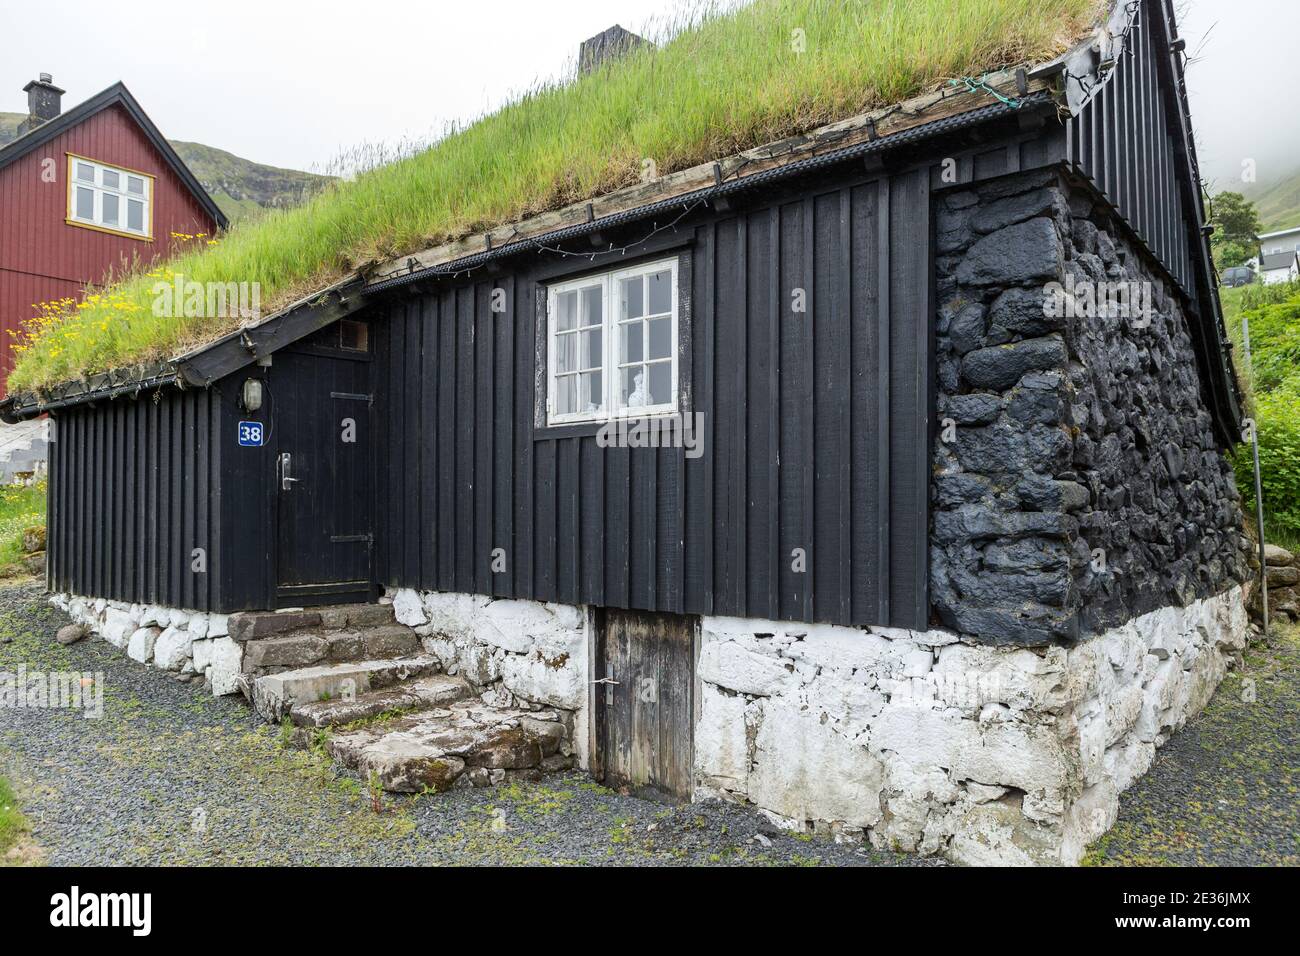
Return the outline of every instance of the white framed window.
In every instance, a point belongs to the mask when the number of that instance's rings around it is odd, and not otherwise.
[[[69,185],[67,220],[69,224],[102,230],[148,240],[152,239],[152,207],[154,177],[141,172],[105,164],[68,153]]]
[[[678,260],[674,258],[550,285],[547,291],[547,424],[551,425],[672,414],[678,410],[679,382],[678,357],[679,313]]]

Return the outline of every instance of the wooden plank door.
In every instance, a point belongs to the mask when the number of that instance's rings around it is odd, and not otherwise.
[[[276,355],[271,387],[278,454],[275,477],[278,500],[277,605],[287,606],[369,600],[372,595],[372,461],[369,363],[347,357],[287,350]]]
[[[596,752],[593,770],[608,786],[654,799],[690,800],[692,775],[694,676],[696,619],[690,616],[608,609],[598,614],[594,699]]]

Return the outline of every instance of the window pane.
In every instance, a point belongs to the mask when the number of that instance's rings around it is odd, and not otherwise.
[[[663,314],[671,312],[671,272],[666,271],[647,276],[649,308],[647,314]]]
[[[578,335],[573,333],[557,335],[555,342],[555,349],[556,369],[557,373],[571,372],[578,370],[577,359]]]
[[[144,195],[144,181],[141,177],[127,176],[127,185],[128,191],[134,194],[140,195]]]
[[[623,307],[623,312],[620,318],[634,318],[644,315],[642,278],[639,276],[628,279],[622,280],[623,293],[622,297]]]
[[[101,181],[103,186],[115,189],[119,188],[120,178],[119,174],[113,170],[103,169],[101,172]]]
[[[580,410],[587,412],[597,412],[603,410],[603,388],[602,373],[597,371],[583,374],[579,376],[579,392]]]
[[[144,231],[144,206],[143,202],[136,200],[128,200],[127,207],[128,212],[127,217],[127,225],[129,229],[137,231]]]
[[[638,321],[619,325],[620,340],[619,363],[638,362],[644,360],[643,339],[643,323]]]
[[[647,391],[645,367],[640,365],[620,370],[620,404],[627,408],[636,408],[643,407],[649,404]]]
[[[576,328],[577,292],[570,291],[558,294],[556,298],[556,328],[559,332]]]
[[[84,163],[78,163],[76,167],[77,171],[77,178],[82,181],[94,183],[94,168]]]
[[[581,369],[599,368],[603,367],[603,331],[598,328],[593,330],[579,333],[583,339],[580,351]]]
[[[570,376],[557,377],[556,386],[556,412],[561,415],[570,414],[577,410],[576,376]]]
[[[649,365],[649,397],[646,404],[651,405],[659,405],[671,403],[671,363],[664,362]]]
[[[77,218],[87,220],[93,220],[94,216],[94,194],[93,190],[83,187],[77,187],[76,192],[76,210],[75,214]]]
[[[671,345],[671,318],[663,318],[649,321],[649,359],[660,359],[670,357]]]
[[[107,225],[117,225],[119,221],[119,201],[118,196],[106,193],[102,195],[102,222]]]
[[[581,319],[583,328],[603,324],[603,286],[596,285],[581,289],[582,305]]]

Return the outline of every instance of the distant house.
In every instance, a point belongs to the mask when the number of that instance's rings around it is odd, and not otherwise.
[[[1300,277],[1300,254],[1293,250],[1283,251],[1270,254],[1266,253],[1261,258],[1259,270],[1260,281],[1266,285],[1295,281]]]
[[[117,83],[65,113],[61,111],[62,91],[47,73],[23,87],[28,96],[28,117],[18,128],[19,137],[0,149],[0,343],[0,396],[12,364],[13,333],[34,315],[34,305],[67,297],[79,298],[88,283],[101,281],[110,270],[157,259],[173,249],[172,233],[211,235],[228,224],[226,218],[123,84]]]
[[[1263,234],[1259,236],[1261,254],[1265,256],[1288,252],[1300,252],[1300,225],[1287,229]]]

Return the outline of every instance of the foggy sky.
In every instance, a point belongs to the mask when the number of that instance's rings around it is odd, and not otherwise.
[[[169,138],[202,142],[259,162],[322,172],[344,149],[358,144],[430,139],[450,120],[470,120],[541,77],[554,76],[575,55],[578,42],[616,22],[635,30],[676,4],[674,0],[478,0],[468,3],[379,0],[369,3],[230,0],[220,3],[131,0],[106,7],[101,0],[66,0],[42,5],[5,0],[0,12],[0,111],[24,112],[23,85],[42,71],[52,73],[69,108],[121,78]],[[1203,171],[1220,189],[1238,183],[1243,158],[1255,159],[1261,182],[1300,166],[1300,127],[1295,108],[1300,5],[1294,0],[1184,0],[1183,33],[1201,58],[1190,67],[1189,81]]]

